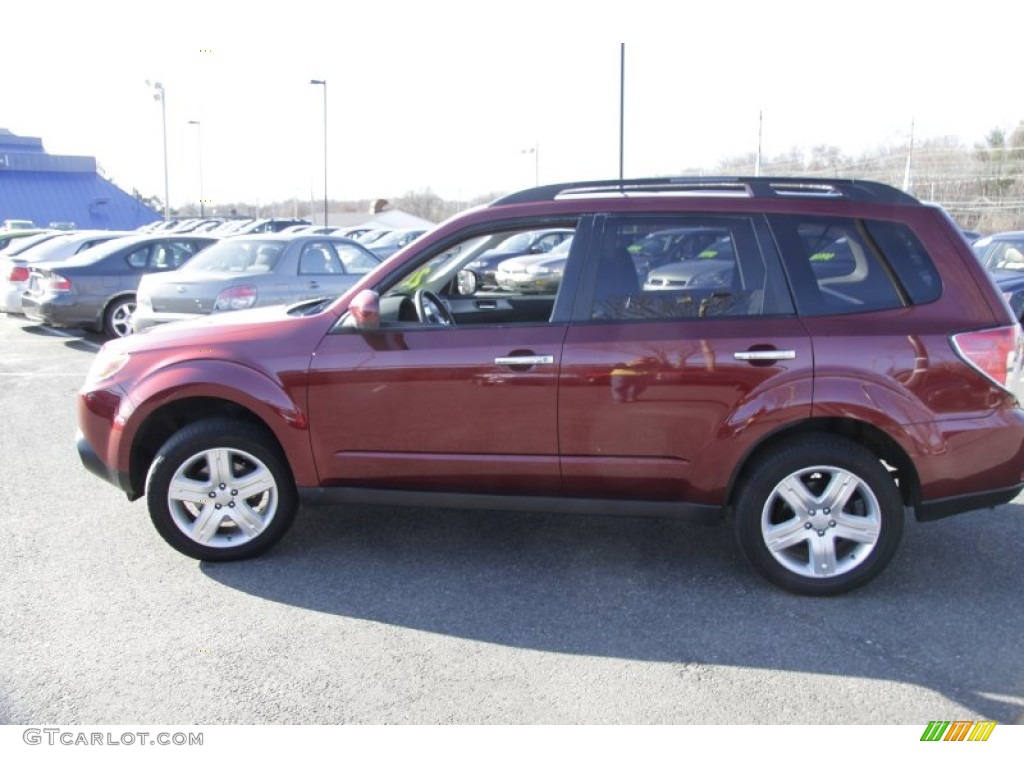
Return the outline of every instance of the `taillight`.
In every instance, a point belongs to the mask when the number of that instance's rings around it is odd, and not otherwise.
[[[999,385],[1009,389],[1015,384],[1020,372],[1022,349],[1024,342],[1020,325],[1015,325],[979,331],[967,332],[954,335],[951,340],[954,348],[961,358]]]
[[[25,282],[29,279],[29,270],[27,267],[18,265],[12,265],[8,275],[7,276],[7,281],[12,283]]]
[[[214,306],[214,311],[228,311],[245,309],[253,306],[257,297],[257,292],[255,288],[251,286],[238,286],[226,289],[218,294]]]
[[[51,290],[58,291],[69,291],[71,288],[71,281],[67,278],[57,273],[50,273],[48,276],[48,284]]]

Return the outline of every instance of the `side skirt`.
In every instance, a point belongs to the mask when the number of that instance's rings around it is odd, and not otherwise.
[[[671,501],[651,501],[519,496],[354,488],[350,487],[300,487],[298,491],[301,503],[315,505],[363,504],[505,511],[667,518],[714,526],[723,520],[725,511],[722,507]]]

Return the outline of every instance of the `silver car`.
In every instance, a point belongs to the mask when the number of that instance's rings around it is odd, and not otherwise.
[[[648,274],[644,287],[644,291],[661,290],[671,290],[681,288],[717,288],[727,286],[731,283],[735,267],[734,252],[731,236],[725,235],[702,247],[698,253],[689,253],[674,261],[651,270]]]
[[[502,290],[521,293],[556,293],[566,265],[573,238],[571,235],[547,253],[525,255],[508,259],[500,263],[496,271],[496,281]]]
[[[146,275],[138,290],[138,306],[132,318],[132,326],[137,331],[168,322],[199,317],[213,313],[292,303],[311,298],[337,297],[379,264],[381,260],[355,241],[339,237],[298,233],[242,236],[222,240],[173,273]]]

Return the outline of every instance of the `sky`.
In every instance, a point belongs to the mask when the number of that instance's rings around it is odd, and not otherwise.
[[[913,123],[916,141],[952,134],[970,147],[996,126],[1010,131],[1022,118],[1019,47],[1011,34],[1000,44],[1000,29],[1021,29],[1024,6],[1010,2],[945,3],[863,0],[856,3],[719,1],[715,2],[526,0],[503,4],[446,0],[348,2],[183,0],[174,3],[36,0],[3,10],[4,41],[0,48],[0,126],[18,135],[40,137],[51,154],[94,155],[105,173],[124,189],[164,197],[163,106],[166,111],[169,198],[173,207],[198,201],[200,180],[207,203],[324,199],[324,93],[327,97],[327,187],[331,200],[390,198],[428,189],[447,199],[465,199],[547,183],[619,176],[620,84],[625,83],[623,154],[625,176],[672,175],[689,168],[713,169],[719,160],[756,151],[760,124],[763,156],[833,144],[850,154],[908,142]],[[164,86],[163,105],[146,81]]]

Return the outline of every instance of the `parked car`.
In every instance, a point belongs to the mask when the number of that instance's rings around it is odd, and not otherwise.
[[[663,264],[647,270],[646,290],[672,290],[687,287],[704,287],[727,286],[732,282],[735,264],[732,237],[730,230],[707,227],[698,227],[676,236],[667,251],[655,259],[649,259],[646,264]],[[642,261],[645,254],[631,252],[634,262]],[[641,267],[637,273],[644,274]]]
[[[528,255],[510,258],[500,263],[496,272],[496,281],[500,289],[514,293],[531,293],[552,294],[556,292],[561,281],[573,238],[569,237],[556,246],[549,253]]]
[[[283,219],[270,218],[252,221],[235,229],[231,230],[230,234],[233,236],[242,235],[280,232],[289,227],[297,225],[309,225],[312,223],[304,219],[287,218]]]
[[[358,240],[363,235],[373,230],[371,227],[363,226],[356,226],[358,227],[340,228],[333,234]]]
[[[3,312],[18,314],[22,313],[21,300],[22,293],[28,288],[30,267],[33,263],[46,261],[57,262],[62,261],[101,243],[132,234],[128,232],[105,230],[81,230],[73,233],[58,232],[54,238],[49,238],[29,249],[12,254],[6,252],[0,256],[0,273],[4,281],[0,286],[0,308]]]
[[[14,243],[24,238],[31,237],[46,232],[46,230],[38,229],[23,229],[16,228],[8,230],[0,230],[0,250],[4,250]]]
[[[238,233],[240,229],[255,221],[251,219],[230,219],[212,229],[209,233],[220,236],[226,236]]]
[[[1024,323],[1024,231],[1010,231],[996,234],[975,240],[972,246],[981,263],[991,274],[1018,320]]]
[[[55,230],[45,230],[29,236],[18,238],[10,242],[7,247],[3,249],[2,257],[14,257],[47,241],[67,234],[66,232]]]
[[[85,466],[135,499],[144,495],[155,529],[179,552],[204,560],[235,560],[264,552],[285,534],[300,502],[406,504],[650,516],[733,524],[739,546],[755,569],[771,583],[800,594],[833,595],[863,586],[883,572],[899,548],[907,509],[926,521],[1008,502],[1024,489],[1024,411],[1013,389],[1019,385],[1023,330],[948,215],[894,188],[867,181],[756,178],[592,181],[526,190],[450,219],[369,274],[338,299],[232,313],[109,342],[101,349],[78,396],[79,452]],[[708,226],[728,232],[735,264],[728,286],[646,291],[628,246],[658,230]],[[562,280],[553,296],[478,291],[469,264],[516,234],[557,226],[575,232]]]
[[[367,247],[375,254],[383,259],[389,257],[422,235],[427,230],[419,229],[398,229],[392,231],[376,240]]]
[[[22,310],[28,319],[56,326],[81,327],[102,333],[110,339],[132,333],[130,318],[136,307],[136,292],[140,281],[146,273],[175,270],[206,247],[218,241],[216,237],[188,234],[126,236],[95,246],[64,261],[40,261],[32,265],[27,288],[21,298]]]
[[[8,219],[4,220],[0,229],[5,230],[33,230],[38,229],[34,222],[30,220],[20,219]]]
[[[337,237],[299,233],[241,236],[227,239],[210,248],[174,273],[148,275],[142,279],[138,292],[138,307],[132,319],[133,328],[137,331],[170,322],[200,317],[207,314],[292,303],[311,298],[337,298],[361,277],[380,264],[381,259],[354,241]]]
[[[639,238],[629,245],[627,249],[631,255],[640,276],[645,279],[652,270],[673,262],[694,259],[718,238],[722,236],[722,232],[706,225],[656,231]]]
[[[380,228],[367,230],[354,238],[360,243],[368,247],[391,232],[391,229]]]
[[[468,265],[468,269],[475,273],[478,286],[482,288],[497,288],[497,269],[499,264],[510,258],[522,255],[546,254],[564,240],[573,235],[573,229],[559,228],[514,233],[492,248],[481,254]]]

